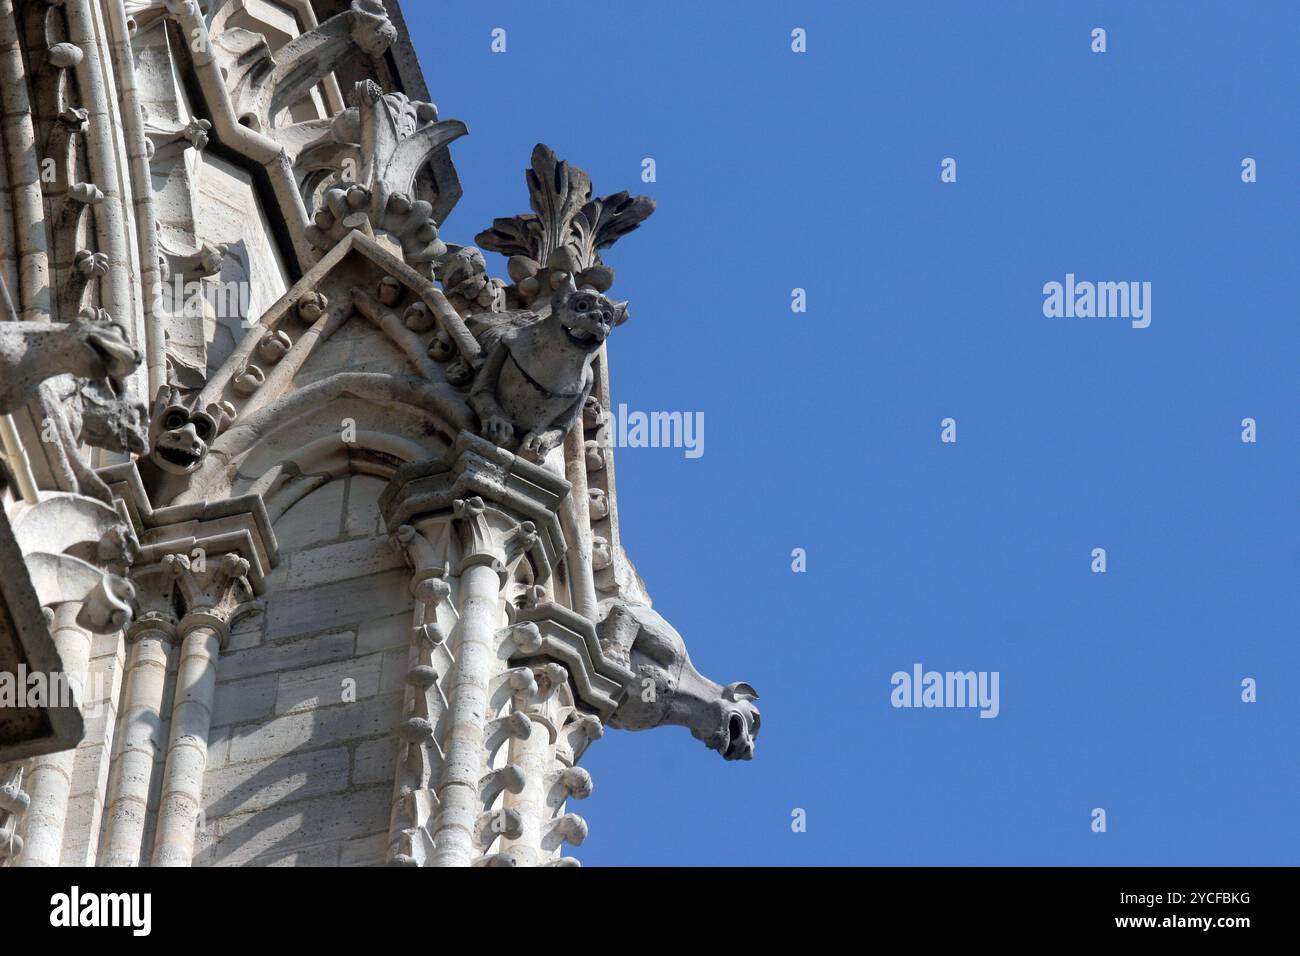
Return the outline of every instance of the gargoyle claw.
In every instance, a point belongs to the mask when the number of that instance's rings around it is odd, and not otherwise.
[[[499,446],[505,446],[514,436],[514,426],[510,421],[501,416],[490,416],[483,422],[483,431],[485,436]]]

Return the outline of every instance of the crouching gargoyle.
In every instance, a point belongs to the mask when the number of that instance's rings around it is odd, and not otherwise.
[[[558,284],[551,298],[549,312],[492,314],[475,317],[495,322],[476,335],[487,357],[475,376],[467,401],[480,418],[484,437],[503,447],[516,448],[520,455],[538,462],[561,443],[580,415],[593,384],[592,362],[613,328],[628,319],[627,302],[615,302],[591,287],[578,288],[571,275]]]
[[[760,714],[753,702],[759,698],[753,687],[741,681],[723,686],[701,675],[692,664],[681,635],[659,614],[645,605],[614,598],[602,603],[598,632],[603,653],[628,668],[635,676],[625,684],[623,698],[609,721],[612,726],[635,731],[667,724],[687,727],[694,737],[729,760],[752,760],[760,724]]]
[[[124,331],[103,309],[87,308],[72,323],[17,320],[4,282],[0,278],[0,415],[12,412],[34,401],[39,402],[43,439],[47,441],[62,490],[81,493],[111,504],[110,490],[82,458],[78,449],[83,444],[120,453],[141,454],[148,449],[144,406],[127,391],[125,379],[135,372],[142,355],[127,342]]]

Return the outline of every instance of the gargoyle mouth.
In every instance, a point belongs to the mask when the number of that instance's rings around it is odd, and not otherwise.
[[[589,350],[599,347],[605,337],[596,332],[579,326],[571,326],[566,324],[562,326],[569,339],[580,348]]]
[[[139,353],[114,333],[90,331],[86,333],[87,343],[101,362],[107,377],[115,379],[122,379],[131,375],[139,365],[141,358]]]
[[[753,742],[749,736],[744,718],[740,713],[733,713],[728,717],[727,728],[727,741],[720,752],[725,760],[752,759],[754,748]]]
[[[182,469],[187,470],[198,464],[202,456],[181,448],[170,448],[159,444],[155,449],[157,456],[164,462]]]

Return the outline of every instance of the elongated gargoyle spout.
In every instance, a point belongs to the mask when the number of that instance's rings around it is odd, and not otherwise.
[[[723,686],[703,676],[693,666],[681,635],[657,612],[645,605],[614,599],[603,602],[598,628],[603,654],[627,667],[634,675],[625,685],[622,700],[609,722],[613,727],[638,731],[666,724],[686,726],[694,736],[728,760],[752,760],[760,724],[756,690],[747,683],[737,682]]]
[[[119,383],[133,372],[141,360],[140,353],[127,342],[122,329],[94,309],[83,310],[82,316],[71,322],[15,321],[7,291],[0,280],[0,414],[14,411],[34,399],[40,383],[65,373],[87,381],[108,380]]]

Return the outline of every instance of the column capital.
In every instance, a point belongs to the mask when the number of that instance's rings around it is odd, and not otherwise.
[[[472,565],[489,565],[501,571],[524,553],[531,553],[538,580],[544,582],[567,550],[559,519],[560,507],[571,491],[568,480],[464,430],[444,457],[400,466],[382,495],[379,504],[389,528],[402,528],[429,516],[449,517],[461,539],[463,556],[455,574]]]
[[[151,610],[142,614],[137,615],[125,632],[125,638],[128,644],[138,641],[150,634],[160,634],[169,642],[175,642],[178,637],[178,619],[173,615]]]
[[[150,633],[161,633],[170,641],[176,641],[178,620],[177,567],[173,561],[157,561],[147,564],[138,565],[131,571],[131,580],[135,589],[135,616],[124,633],[128,644]]]
[[[184,605],[184,614],[177,627],[181,639],[199,627],[210,627],[217,632],[223,645],[228,638],[230,625],[237,618],[255,607],[253,592],[247,576],[250,568],[248,560],[233,552],[194,560],[184,555],[175,554],[164,557],[163,562],[176,575],[177,587]]]

